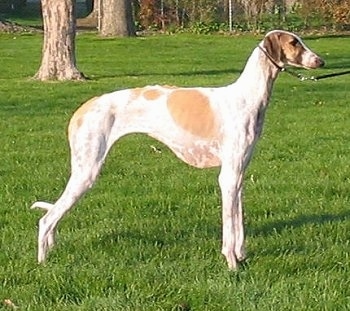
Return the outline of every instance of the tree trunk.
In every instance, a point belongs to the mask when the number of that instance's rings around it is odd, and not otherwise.
[[[76,69],[75,48],[75,35],[76,29],[75,4],[76,0],[41,0],[44,30],[44,36],[42,52],[42,61],[39,69],[34,78],[40,80],[80,80],[84,79],[84,75]]]
[[[130,0],[102,0],[102,16],[101,27],[100,32],[102,36],[132,36],[136,35],[135,30],[131,2]]]

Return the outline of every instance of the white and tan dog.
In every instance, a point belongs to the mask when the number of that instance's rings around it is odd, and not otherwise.
[[[222,195],[222,253],[226,258],[229,268],[236,268],[237,262],[245,259],[242,195],[242,187],[243,175],[251,156],[253,148],[261,133],[264,119],[264,114],[268,104],[274,82],[282,68],[286,65],[301,67],[309,69],[323,66],[323,60],[303,44],[299,37],[289,32],[276,30],[268,33],[252,53],[242,73],[235,83],[223,87],[213,88],[194,87],[190,88],[182,88],[157,85],[118,91],[90,99],[77,110],[70,121],[68,132],[71,154],[71,175],[64,191],[56,203],[35,202],[32,207],[44,208],[48,212],[40,219],[38,241],[38,262],[44,262],[49,248],[53,247],[56,228],[59,221],[94,183],[110,148],[118,139],[127,134],[136,132],[147,134],[164,143],[183,161],[198,168],[220,167],[219,184]]]

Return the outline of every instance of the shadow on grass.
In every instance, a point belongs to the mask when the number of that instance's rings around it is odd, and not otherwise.
[[[350,33],[348,32],[346,33],[341,33],[327,34],[319,35],[303,36],[308,40],[316,40],[320,39],[335,38],[348,38],[350,37]]]
[[[135,245],[140,243],[146,247],[154,248],[159,250],[176,245],[187,244],[192,240],[194,244],[197,239],[213,239],[220,243],[221,239],[221,225],[216,222],[205,223],[204,228],[195,231],[184,224],[184,228],[179,228],[174,231],[168,230],[155,226],[146,230],[139,228],[132,229],[128,228],[119,230],[115,229],[107,233],[103,234],[101,238],[93,243],[95,247],[102,247],[103,249],[110,250],[112,255],[116,252],[112,246],[118,245],[121,241],[135,241]],[[245,227],[248,229],[247,236],[253,237],[264,236],[266,237],[273,234],[279,234],[288,229],[293,228],[299,228],[308,225],[321,225],[330,222],[342,222],[350,219],[350,210],[335,214],[328,213],[324,214],[301,215],[292,219],[287,219],[283,221],[272,221],[259,227]],[[247,264],[241,263],[244,268]]]
[[[326,65],[327,67],[323,69],[332,70],[336,70],[343,69],[341,70],[349,69],[350,67],[350,61],[345,62],[339,61],[341,62],[334,62],[328,65]]]
[[[205,224],[205,228],[202,230],[193,231],[191,227],[184,225],[184,227],[171,230],[168,230],[155,224],[153,227],[148,227],[148,229],[140,228],[127,228],[119,230],[115,229],[102,235],[100,239],[95,241],[96,246],[106,248],[106,246],[118,245],[121,241],[135,241],[135,245],[140,243],[145,246],[151,246],[155,248],[160,249],[171,247],[173,245],[179,245],[183,244],[187,245],[192,240],[194,244],[197,239],[212,239],[219,240],[221,237],[221,228],[213,226],[210,224]]]
[[[137,229],[133,230],[127,229],[119,231],[114,229],[113,232],[106,233],[102,239],[104,242],[113,244],[118,242],[121,239],[130,239],[144,242],[146,244],[156,245],[161,248],[162,246],[173,242],[176,243],[182,240],[187,242],[190,237],[195,237],[192,230],[185,227],[182,229],[178,229],[176,233],[165,233],[155,226],[153,230],[146,232],[141,229]],[[313,224],[321,225],[330,222],[342,222],[350,219],[350,210],[337,214],[322,214],[302,215],[292,219],[287,219],[283,221],[273,221],[258,227],[248,227],[248,236],[267,236],[273,233],[280,233],[289,228],[298,228],[306,225]],[[216,226],[207,223],[204,230],[198,230],[198,237],[207,238],[221,239],[221,229],[220,225]]]
[[[155,76],[195,76],[204,75],[206,76],[224,74],[232,74],[236,75],[241,73],[241,70],[231,69],[228,69],[224,70],[206,70],[198,71],[182,72],[172,73],[174,72],[169,72],[165,73],[161,72],[157,73],[153,72],[141,73],[134,72],[124,73],[119,73],[107,75],[100,75],[98,74],[89,76],[88,79],[91,80],[99,80],[109,78],[132,77]]]
[[[329,222],[341,222],[350,219],[350,211],[345,211],[338,214],[329,214],[331,213],[323,214],[302,215],[293,219],[289,219],[282,221],[274,221],[264,225],[259,228],[250,228],[250,235],[255,236],[267,236],[273,233],[280,233],[284,230],[288,228],[298,228],[310,224],[323,224]]]

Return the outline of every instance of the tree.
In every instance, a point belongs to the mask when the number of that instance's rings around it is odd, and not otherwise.
[[[84,79],[84,75],[76,68],[75,49],[76,20],[75,11],[75,0],[41,0],[44,31],[44,37],[42,51],[42,59],[40,68],[34,77],[35,79],[44,80],[80,80]]]
[[[131,1],[129,0],[102,0],[102,16],[101,27],[100,32],[102,36],[133,36],[136,34],[134,24]]]

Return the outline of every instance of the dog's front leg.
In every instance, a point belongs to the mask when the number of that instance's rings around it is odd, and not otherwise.
[[[238,261],[243,261],[246,257],[245,244],[244,223],[243,207],[242,198],[242,183],[243,175],[242,173],[240,187],[237,196],[238,206],[238,210],[234,218],[234,225],[236,241],[235,248],[235,254]]]
[[[228,265],[230,269],[237,269],[237,261],[241,260],[245,257],[244,252],[244,234],[243,221],[241,197],[242,180],[243,176],[242,163],[235,163],[235,167],[230,163],[223,163],[221,169],[219,177],[219,183],[221,191],[222,199],[222,253],[226,258]]]

